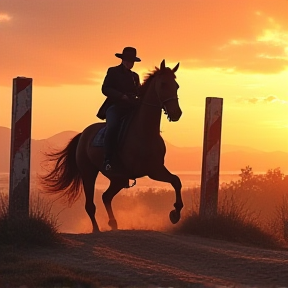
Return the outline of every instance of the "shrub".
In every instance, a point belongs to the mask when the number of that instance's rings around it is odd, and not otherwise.
[[[288,177],[281,173],[280,168],[268,170],[267,174],[254,175],[251,167],[247,166],[245,169],[241,169],[240,180],[227,183],[223,183],[219,189],[218,214],[207,219],[199,216],[199,209],[192,209],[173,231],[180,233],[188,233],[201,236],[236,242],[249,245],[254,245],[267,248],[281,248],[283,243],[282,239],[286,237],[288,240],[288,198],[283,197],[282,204],[278,206],[276,216],[270,228],[267,227],[267,218],[276,206],[271,205],[273,202],[278,203],[281,196],[287,191]],[[264,216],[260,214],[264,212]]]
[[[177,233],[191,234],[209,238],[229,241],[233,242],[267,248],[275,248],[280,247],[275,237],[264,231],[259,225],[258,218],[255,212],[251,212],[246,206],[245,202],[239,202],[239,200],[234,197],[228,198],[226,195],[219,204],[218,214],[208,218],[200,217],[198,212],[193,211],[192,215],[186,215],[180,224],[172,230]]]
[[[39,198],[33,199],[30,203],[30,208],[29,217],[9,217],[8,208],[8,197],[0,194],[0,244],[10,244],[18,246],[30,246],[37,245],[41,246],[52,245],[60,242],[60,237],[58,233],[57,219],[51,214],[51,203],[45,202]]]
[[[268,225],[267,229],[271,231],[270,233],[276,235],[278,239],[287,243],[288,243],[288,194],[284,194],[282,197],[282,200],[280,204],[276,206],[274,216],[270,221]]]

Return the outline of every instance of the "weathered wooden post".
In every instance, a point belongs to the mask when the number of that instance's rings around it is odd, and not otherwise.
[[[199,213],[201,218],[208,218],[217,215],[218,200],[219,180],[220,151],[221,141],[222,116],[223,98],[207,97],[206,100],[205,114],[204,131],[203,153],[202,164],[201,187],[200,205],[200,209]]]
[[[12,110],[11,144],[10,155],[10,175],[9,198],[9,217],[29,217],[29,199],[30,177],[30,163],[31,129],[32,84],[32,78],[18,77],[13,79]]]

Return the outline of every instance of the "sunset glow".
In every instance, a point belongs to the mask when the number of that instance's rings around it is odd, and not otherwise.
[[[33,77],[32,138],[37,139],[46,138],[65,130],[82,131],[85,127],[98,120],[95,115],[105,98],[101,92],[101,86],[108,67],[120,64],[114,54],[121,52],[124,46],[135,46],[142,62],[136,63],[133,69],[139,74],[141,79],[164,59],[168,67],[173,67],[180,61],[180,67],[177,73],[177,81],[180,86],[179,99],[183,115],[179,122],[170,123],[164,116],[161,125],[162,137],[175,146],[202,146],[203,138],[205,97],[224,97],[223,115],[222,144],[229,144],[247,146],[266,151],[288,151],[288,16],[288,0],[244,0],[239,1],[221,0],[217,1],[203,0],[162,1],[148,0],[143,1],[127,0],[89,0],[85,1],[71,0],[46,0],[40,1],[2,0],[0,10],[0,35],[1,39],[0,54],[0,89],[1,101],[0,126],[11,127],[12,78],[19,76]]]

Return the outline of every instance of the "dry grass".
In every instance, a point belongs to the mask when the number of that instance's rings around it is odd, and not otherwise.
[[[196,212],[192,215],[187,215],[180,225],[172,231],[176,233],[180,233],[191,234],[209,238],[214,239],[225,240],[230,242],[234,242],[246,245],[260,247],[265,248],[278,249],[282,249],[283,245],[272,235],[266,232],[254,223],[249,221],[247,222],[240,218],[230,218],[229,215],[220,213],[217,215],[208,219],[202,218]]]
[[[87,272],[57,265],[40,260],[30,259],[23,255],[28,253],[33,253],[33,249],[37,249],[37,247],[57,248],[65,244],[62,239],[58,231],[57,219],[51,213],[51,204],[38,198],[31,201],[29,218],[24,218],[10,219],[8,212],[8,200],[7,196],[0,195],[0,276],[0,287],[38,287],[36,288],[44,287],[71,287],[88,288],[99,287],[98,282],[94,275],[87,274]]]
[[[288,194],[284,194],[282,197],[282,200],[280,204],[276,205],[276,207],[274,213],[274,217],[270,218],[267,225],[267,230],[276,237],[284,242],[288,243]]]
[[[8,197],[0,194],[0,245],[13,245],[21,247],[28,246],[49,246],[57,244],[61,242],[61,238],[58,232],[57,219],[52,215],[51,211],[52,205],[47,202],[45,202],[39,198],[33,199],[30,204],[30,208],[29,217],[9,217],[8,208]]]
[[[245,169],[241,169],[240,180],[235,182],[226,183],[220,188],[218,204],[218,214],[207,219],[199,217],[199,202],[194,203],[191,210],[186,214],[185,218],[180,225],[172,230],[177,233],[187,233],[200,236],[240,243],[246,245],[250,245],[264,248],[279,249],[286,249],[288,237],[288,203],[287,192],[288,177],[281,173],[280,169],[269,170],[265,175],[254,175],[251,167],[247,166]],[[271,208],[274,209],[274,217],[268,219],[260,220],[261,210],[261,201],[267,197],[272,204],[274,199],[278,199],[282,196],[282,200],[279,205]],[[260,196],[253,205],[251,200],[256,194]],[[200,199],[200,190],[193,194]]]

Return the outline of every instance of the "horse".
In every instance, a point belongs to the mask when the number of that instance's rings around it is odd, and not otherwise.
[[[52,165],[52,170],[42,177],[43,183],[47,193],[56,193],[59,197],[63,197],[71,205],[77,200],[84,188],[85,198],[85,209],[91,221],[94,233],[100,232],[95,216],[96,208],[94,201],[95,182],[99,171],[111,181],[107,190],[103,193],[102,198],[109,220],[108,224],[112,230],[118,230],[118,225],[111,206],[113,197],[122,189],[127,188],[127,183],[132,179],[136,184],[136,178],[147,176],[154,180],[170,183],[175,191],[176,198],[173,209],[169,214],[171,223],[176,224],[180,219],[180,213],[183,206],[181,191],[182,185],[178,176],[173,174],[165,167],[164,162],[166,151],[165,143],[160,134],[160,126],[162,111],[166,114],[169,121],[178,121],[182,114],[177,93],[179,86],[177,82],[175,73],[179,67],[180,62],[172,69],[166,66],[164,58],[159,67],[147,74],[140,88],[139,97],[139,104],[126,130],[124,140],[118,145],[117,160],[122,172],[115,174],[103,170],[104,152],[104,147],[96,147],[91,144],[96,134],[105,126],[105,122],[94,123],[87,127],[80,133],[70,140],[66,147],[62,150],[47,154]]]

